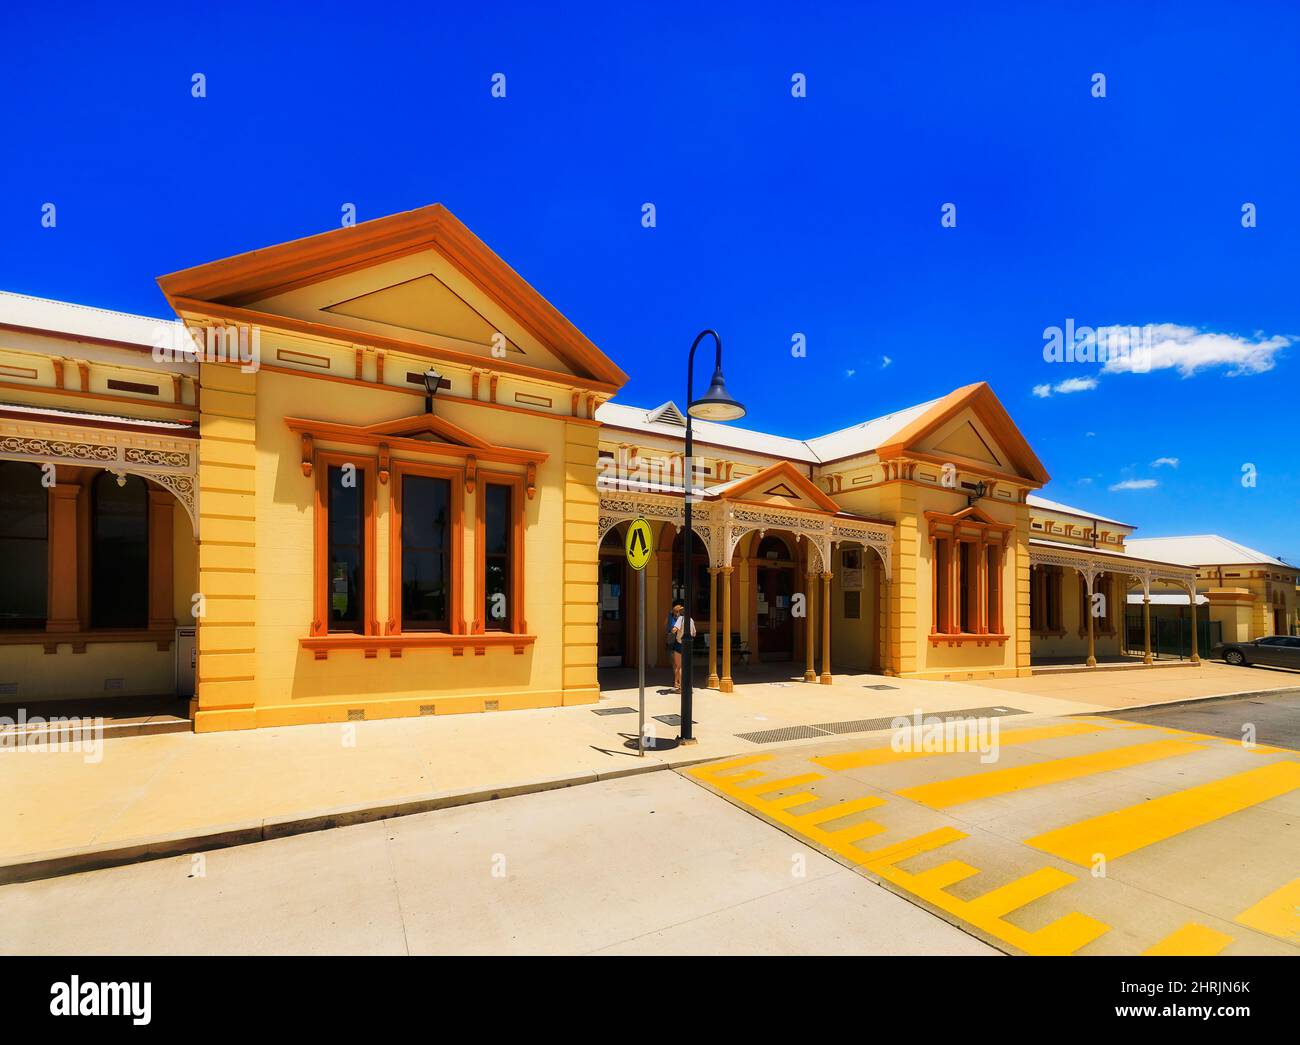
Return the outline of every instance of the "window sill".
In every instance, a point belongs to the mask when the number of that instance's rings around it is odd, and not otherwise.
[[[476,656],[482,656],[488,647],[510,647],[516,655],[520,655],[536,641],[536,636],[498,632],[472,635],[416,632],[392,635],[333,634],[300,638],[300,646],[313,652],[316,660],[326,660],[331,652],[363,651],[367,660],[376,658],[380,650],[387,651],[391,659],[399,659],[405,650],[418,649],[450,649],[453,656],[463,656],[468,648]]]
[[[144,629],[136,630],[130,629],[119,629],[56,631],[38,629],[5,631],[0,633],[0,645],[42,645],[47,655],[57,654],[60,644],[70,644],[74,654],[84,654],[88,644],[113,643],[154,642],[159,652],[169,651],[175,636],[173,629]]]
[[[946,644],[950,646],[972,645],[983,646],[996,645],[1001,646],[1009,639],[1009,635],[1005,634],[947,633],[930,633],[929,638],[931,645]]]

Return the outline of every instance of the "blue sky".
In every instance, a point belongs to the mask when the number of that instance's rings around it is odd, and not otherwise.
[[[0,165],[0,288],[163,316],[156,275],[337,226],[345,202],[363,220],[441,200],[633,376],[620,399],[648,405],[684,396],[684,353],[700,327],[723,331],[731,390],[751,408],[744,424],[797,437],[817,434],[988,379],[1054,477],[1046,495],[1140,524],[1139,536],[1215,531],[1300,564],[1294,390],[1300,372],[1298,154],[1300,16],[1292,5],[1110,4],[843,5],[625,6],[617,13],[574,5],[312,5],[296,15],[271,4],[136,7],[8,3],[0,16],[7,51],[0,72],[5,154]],[[1044,362],[1044,329],[1066,324],[1172,326],[1151,373],[1105,372],[1098,364]],[[40,227],[43,203],[57,204],[57,228]],[[207,76],[207,98],[190,97],[193,73]],[[506,74],[506,98],[491,98],[491,77]],[[956,204],[957,227],[941,227],[943,204]],[[807,97],[791,97],[793,74],[806,75]],[[1243,204],[1256,205],[1256,228],[1242,228]],[[793,335],[806,335],[807,357],[791,356]],[[655,204],[657,227],[642,227],[644,203]],[[1093,97],[1093,74],[1106,75],[1106,98]],[[1256,486],[1242,486],[1242,466],[1255,466]]]

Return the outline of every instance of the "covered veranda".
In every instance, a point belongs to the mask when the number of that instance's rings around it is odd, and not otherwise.
[[[1124,553],[1030,538],[1031,589],[1031,665],[1040,666],[1067,667],[1073,664],[1095,669],[1100,664],[1118,664],[1126,659],[1118,652],[1098,658],[1097,621],[1118,612],[1120,623],[1119,651],[1123,648],[1122,625],[1129,589],[1141,588],[1143,612],[1143,649],[1140,663],[1147,666],[1155,664],[1152,648],[1151,609],[1153,585],[1176,587],[1186,594],[1191,620],[1191,664],[1200,664],[1196,624],[1197,604],[1196,571],[1191,567],[1130,556]],[[1068,571],[1077,576],[1084,595],[1082,618],[1079,629],[1087,645],[1077,656],[1044,653],[1034,649],[1032,643],[1040,643],[1045,635],[1064,636],[1066,629],[1059,604],[1063,600],[1059,587],[1053,590],[1042,575],[1049,571]],[[1110,593],[1113,605],[1107,607],[1100,581],[1104,577],[1114,577],[1122,591]],[[1054,600],[1056,604],[1054,612],[1041,604]]]
[[[842,513],[829,497],[799,477],[820,499],[821,508],[812,509],[767,502],[745,495],[766,483],[729,484],[697,491],[692,506],[692,529],[708,556],[709,607],[720,606],[721,612],[710,612],[704,637],[707,651],[707,687],[728,693],[735,689],[733,636],[744,631],[733,618],[733,582],[738,547],[752,534],[778,533],[802,546],[800,555],[807,581],[802,607],[804,668],[803,681],[833,684],[831,599],[835,545],[873,549],[879,561],[880,607],[886,606],[894,530],[891,524]],[[640,517],[680,532],[685,524],[685,496],[683,488],[621,480],[601,481],[598,542],[623,523]],[[885,615],[879,614],[877,630],[883,632]]]

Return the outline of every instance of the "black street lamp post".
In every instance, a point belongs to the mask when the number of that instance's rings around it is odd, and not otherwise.
[[[682,641],[681,731],[680,743],[694,744],[692,717],[693,638],[692,629],[694,607],[693,594],[694,587],[692,509],[694,482],[692,422],[694,418],[719,422],[737,420],[745,415],[745,407],[727,393],[722,372],[722,342],[717,332],[707,328],[695,338],[688,356],[687,391],[687,410],[684,455],[684,519],[683,558],[685,614]],[[693,399],[693,366],[696,349],[705,336],[711,336],[716,344],[715,367],[709,388],[699,400]],[[711,606],[711,615],[717,609]]]

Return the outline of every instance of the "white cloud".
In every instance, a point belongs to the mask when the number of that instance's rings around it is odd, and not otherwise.
[[[1117,491],[1151,489],[1158,486],[1158,481],[1154,479],[1130,479],[1113,484],[1108,487],[1111,492]]]
[[[1132,345],[1132,351],[1112,355],[1103,366],[1102,373],[1134,373],[1176,368],[1182,377],[1188,377],[1203,369],[1224,367],[1230,377],[1262,373],[1274,368],[1276,356],[1294,340],[1280,335],[1265,337],[1258,332],[1252,337],[1206,331],[1176,324],[1147,324],[1140,329],[1140,335],[1135,344],[1132,336],[1136,328],[1116,326],[1098,328],[1098,343],[1104,343],[1102,336]]]
[[[1068,394],[1081,391],[1086,391],[1096,388],[1098,384],[1098,379],[1091,377],[1071,377],[1054,385],[1048,384],[1040,384],[1033,387],[1033,394],[1040,398],[1046,398],[1053,394]]]
[[[845,374],[846,378],[851,378],[855,375],[856,371],[855,369],[846,369]]]
[[[886,355],[882,355],[881,369],[889,367],[893,362],[892,358]]]
[[[1180,459],[1176,457],[1161,456],[1152,462],[1152,467],[1170,467],[1176,469],[1179,467]]]

